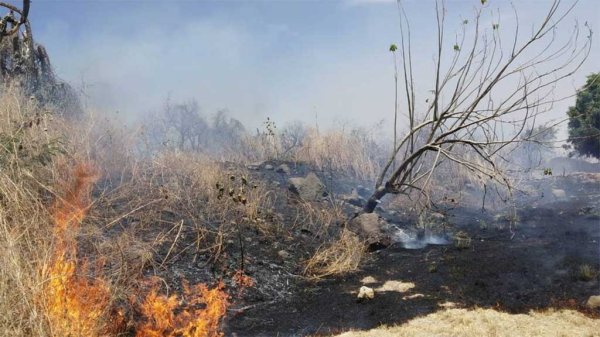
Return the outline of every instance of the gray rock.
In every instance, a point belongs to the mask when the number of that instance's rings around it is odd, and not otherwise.
[[[291,172],[291,171],[288,165],[284,164],[282,164],[277,167],[276,172],[286,174],[290,174]]]
[[[288,180],[289,185],[289,189],[292,193],[300,198],[305,201],[318,201],[327,195],[325,186],[317,176],[317,175],[311,172],[305,178],[299,177],[295,177]]]
[[[282,259],[286,259],[290,257],[290,253],[284,250],[280,250],[279,252],[278,250],[278,256],[282,258]]]
[[[272,165],[268,164],[264,166],[264,169],[267,170],[273,170],[274,168]]]
[[[376,213],[364,213],[352,220],[352,225],[357,228],[369,238],[378,238],[382,236],[379,217]]]

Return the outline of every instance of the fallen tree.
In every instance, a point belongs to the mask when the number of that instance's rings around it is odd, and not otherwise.
[[[39,103],[63,114],[72,115],[79,115],[81,111],[80,103],[77,95],[71,87],[66,83],[57,79],[52,69],[49,57],[43,45],[34,42],[31,25],[28,19],[30,8],[30,0],[23,0],[23,5],[21,9],[8,3],[0,2],[0,7],[6,8],[9,12],[0,19],[0,80],[4,88],[17,88],[27,95],[35,98]]]
[[[513,6],[515,22],[509,44],[503,44],[500,22],[482,20],[482,12],[488,5],[482,0],[472,21],[463,20],[455,42],[447,40],[445,25],[446,9],[443,2],[436,2],[437,35],[433,78],[428,84],[432,89],[422,108],[417,103],[415,78],[423,78],[414,75],[411,48],[411,29],[402,2],[398,1],[400,17],[400,42],[397,48],[400,58],[400,72],[403,83],[403,102],[407,120],[408,132],[399,140],[394,139],[394,149],[376,182],[375,189],[363,209],[362,213],[372,213],[383,197],[389,194],[407,194],[417,191],[420,199],[430,201],[428,186],[435,171],[445,162],[462,168],[482,181],[501,185],[511,190],[511,181],[500,164],[509,162],[511,148],[519,142],[533,140],[537,135],[524,132],[535,126],[537,117],[550,110],[555,103],[574,95],[556,96],[553,90],[557,84],[577,71],[589,55],[591,43],[591,30],[586,23],[584,31],[576,24],[564,41],[557,37],[557,29],[575,5],[561,9],[561,0],[554,1],[539,24],[526,36],[522,34],[517,10]],[[542,133],[546,128],[537,128]]]

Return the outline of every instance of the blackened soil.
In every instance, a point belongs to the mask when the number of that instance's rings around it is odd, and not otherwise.
[[[500,217],[473,209],[455,209],[447,216],[454,229],[467,232],[472,238],[471,248],[459,249],[453,245],[432,246],[419,250],[408,250],[395,246],[372,254],[361,271],[344,277],[317,282],[301,281],[290,296],[278,302],[260,304],[231,316],[226,325],[226,334],[232,336],[292,336],[327,335],[353,329],[369,329],[384,324],[400,324],[415,317],[441,310],[445,303],[451,302],[457,307],[475,307],[492,308],[513,313],[525,313],[532,309],[559,308],[573,308],[595,317],[600,317],[600,312],[586,309],[584,305],[589,295],[597,295],[600,287],[598,274],[588,280],[581,275],[580,268],[587,265],[598,271],[600,267],[600,219],[598,215],[597,198],[593,188],[587,196],[556,202],[520,204],[516,225],[512,227]],[[365,276],[371,276],[378,281],[368,286],[376,288],[389,280],[414,283],[414,288],[404,292],[390,291],[377,291],[374,300],[357,303],[356,294]]]

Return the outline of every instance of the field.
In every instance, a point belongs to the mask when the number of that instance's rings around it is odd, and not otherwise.
[[[385,334],[412,336],[415,328],[425,335],[479,335],[481,331],[500,336],[514,326],[528,336],[598,336],[599,311],[586,307],[586,300],[599,289],[599,173],[567,173],[563,176],[532,176],[521,181],[512,201],[488,197],[488,205],[482,210],[480,186],[466,174],[456,183],[435,189],[434,207],[424,209],[406,197],[390,197],[375,210],[388,241],[384,250],[357,231],[350,220],[360,210],[361,194],[367,192],[381,161],[364,149],[372,145],[367,136],[360,138],[341,132],[308,132],[303,144],[282,155],[280,138],[261,135],[246,140],[257,151],[214,154],[182,151],[169,147],[153,152],[144,152],[144,133],[89,118],[69,120],[47,114],[34,102],[15,93],[6,93],[0,103],[3,120],[0,189],[1,214],[0,335],[13,336],[329,336],[351,330],[369,330],[386,324]],[[314,186],[290,188],[295,178],[314,175],[319,182]],[[375,298],[359,301],[356,296],[361,285],[374,288]],[[364,335],[382,336],[377,330]]]

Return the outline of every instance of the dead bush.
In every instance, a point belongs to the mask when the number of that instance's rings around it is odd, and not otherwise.
[[[306,261],[304,273],[308,277],[316,279],[352,272],[358,270],[360,265],[364,258],[365,254],[365,246],[363,241],[354,233],[348,230],[343,229],[338,239],[328,244],[325,244],[320,248],[316,252],[311,258]]]

